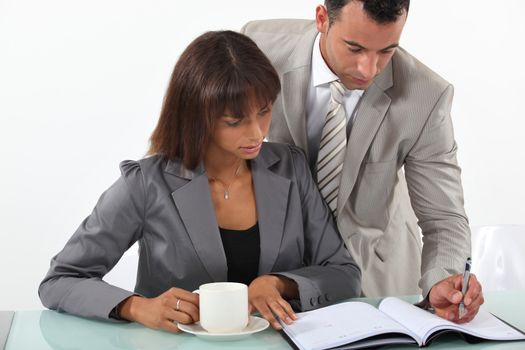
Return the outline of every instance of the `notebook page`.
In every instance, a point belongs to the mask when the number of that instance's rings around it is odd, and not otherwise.
[[[524,335],[498,319],[488,312],[481,308],[475,318],[470,322],[463,324],[458,324],[451,322],[402,300],[392,297],[384,299],[380,304],[379,309],[411,330],[426,343],[426,338],[435,332],[441,330],[454,330],[470,334],[481,338],[493,340],[518,340],[525,339]]]
[[[374,307],[364,302],[346,302],[315,310],[296,314],[300,317],[290,325],[282,323],[283,329],[296,343],[300,349],[318,350],[342,345],[376,335],[387,333],[399,333],[408,334],[407,330],[401,325],[382,313]]]

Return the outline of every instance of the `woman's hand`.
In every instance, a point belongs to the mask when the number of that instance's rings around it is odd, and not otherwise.
[[[283,296],[294,297],[298,296],[297,284],[292,280],[276,275],[262,275],[253,280],[249,286],[248,290],[249,308],[251,313],[256,310],[260,313],[262,317],[269,321],[273,328],[277,330],[282,330],[281,326],[274,316],[275,315],[287,324],[291,324],[293,320],[298,319],[288,302],[283,299]]]
[[[142,324],[147,327],[155,329],[161,329],[172,332],[180,332],[177,323],[190,324],[199,320],[199,297],[198,295],[179,288],[172,288],[155,298],[148,298],[137,296],[131,296],[119,304],[118,311],[120,317],[124,319]]]

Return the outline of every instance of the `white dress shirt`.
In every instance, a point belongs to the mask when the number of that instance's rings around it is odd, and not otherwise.
[[[306,104],[306,120],[308,144],[311,169],[315,169],[319,147],[320,139],[326,116],[328,112],[330,99],[330,83],[335,80],[339,79],[330,69],[322,57],[320,47],[320,34],[318,34],[314,43],[314,48],[312,52],[312,60],[310,80],[307,93]],[[357,90],[347,90],[344,96],[344,107],[347,119],[347,135],[349,134],[354,118],[354,112],[359,101],[364,91],[355,89]]]

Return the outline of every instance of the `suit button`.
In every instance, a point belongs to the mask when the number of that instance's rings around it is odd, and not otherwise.
[[[315,306],[316,304],[316,300],[313,298],[311,298],[310,301],[311,306]]]
[[[329,294],[325,294],[325,296],[324,297],[327,302],[331,301],[331,298]]]

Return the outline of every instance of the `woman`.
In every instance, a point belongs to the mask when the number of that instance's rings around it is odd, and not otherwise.
[[[39,294],[43,304],[49,308],[89,317],[135,321],[149,327],[178,332],[177,323],[189,324],[198,320],[198,296],[190,292],[204,283],[216,281],[236,281],[248,284],[250,309],[258,312],[277,329],[281,329],[273,314],[290,324],[295,317],[291,304],[302,310],[316,308],[341,299],[357,296],[360,291],[360,270],[344,247],[336,230],[329,210],[322,200],[312,179],[303,153],[293,146],[263,142],[269,128],[272,104],[280,89],[278,76],[268,60],[252,41],[243,35],[229,31],[207,32],[193,41],[183,53],[174,69],[157,126],[151,138],[150,157],[137,161],[121,162],[121,178],[102,195],[93,212],[81,225],[60,253],[52,259],[50,270],[40,286]],[[139,262],[135,292],[127,291],[106,283],[101,279],[117,262],[126,250],[139,240]]]

